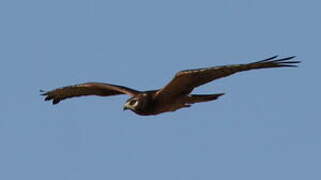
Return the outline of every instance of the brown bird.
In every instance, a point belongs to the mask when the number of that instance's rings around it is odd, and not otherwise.
[[[225,77],[238,72],[256,69],[286,67],[297,67],[296,63],[300,63],[300,61],[291,61],[295,56],[280,59],[276,59],[277,55],[273,57],[259,61],[245,64],[241,64],[218,66],[203,68],[180,71],[175,76],[166,86],[160,89],[147,91],[139,91],[127,87],[116,85],[103,83],[93,82],[84,83],[60,88],[40,94],[44,96],[46,101],[52,100],[52,104],[57,104],[62,100],[75,97],[92,95],[101,96],[108,96],[124,94],[131,96],[125,103],[123,108],[124,110],[129,109],[140,115],[155,115],[166,112],[176,111],[177,109],[189,107],[195,103],[205,102],[215,100],[225,93],[213,94],[191,94],[194,88],[220,78]]]

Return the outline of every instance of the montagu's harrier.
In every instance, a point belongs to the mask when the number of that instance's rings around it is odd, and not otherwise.
[[[172,80],[164,87],[158,90],[142,91],[135,90],[127,87],[116,85],[103,83],[93,82],[84,83],[60,88],[49,91],[42,94],[45,98],[46,101],[52,100],[52,104],[56,104],[65,99],[75,97],[92,95],[101,96],[108,96],[124,94],[131,96],[124,105],[124,110],[129,109],[140,115],[155,115],[166,112],[175,111],[181,108],[190,107],[191,104],[215,100],[224,94],[223,93],[215,94],[191,94],[193,89],[209,82],[238,72],[256,69],[286,67],[297,67],[296,63],[300,63],[300,61],[291,61],[295,56],[279,59],[275,56],[270,58],[252,63],[231,65],[218,66],[196,69],[186,70],[178,72]]]

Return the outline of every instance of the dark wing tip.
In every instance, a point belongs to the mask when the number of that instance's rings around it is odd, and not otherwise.
[[[291,56],[289,57],[288,57],[272,61],[272,62],[276,64],[280,67],[298,67],[298,65],[296,65],[302,62],[300,61],[288,61],[295,58],[297,56]]]
[[[43,100],[48,101],[52,100],[52,104],[54,105],[58,104],[61,100],[62,99],[53,98],[52,96],[48,96]]]
[[[226,94],[224,93],[220,93],[216,95],[218,96],[215,98],[218,98]]]
[[[280,55],[275,55],[275,56],[268,58],[262,61],[268,61],[276,58]]]
[[[59,103],[61,101],[58,99],[53,99],[52,104],[55,105]]]
[[[273,62],[284,61],[292,59],[296,57],[297,56],[292,56],[280,59],[275,59],[280,56],[276,55],[275,56],[259,61],[257,61],[257,63],[266,62]]]
[[[219,93],[218,96],[222,96],[226,94],[224,93]]]
[[[48,101],[52,100],[52,104],[54,105],[59,103],[61,100],[61,99],[56,98],[51,95],[50,96],[50,92],[44,90],[40,90],[41,94],[39,95],[44,96],[45,96],[44,101]]]
[[[298,65],[296,65],[302,62],[300,61],[294,61],[290,60],[293,59],[297,56],[292,56],[279,59],[275,59],[279,56],[274,56],[270,58],[269,58],[259,61],[252,63],[255,64],[263,64],[261,65],[265,64],[268,67],[298,67]]]
[[[260,61],[257,61],[257,63],[266,62],[274,59],[278,57],[278,55],[276,55],[274,56]]]
[[[295,56],[291,56],[283,59],[287,60],[292,59],[297,57]]]
[[[40,90],[41,94],[39,95],[44,96],[46,96],[44,100],[47,101],[52,99],[52,98],[47,91],[43,90]]]
[[[39,95],[43,96],[46,96],[48,93],[49,92],[41,89],[38,91],[42,94]]]

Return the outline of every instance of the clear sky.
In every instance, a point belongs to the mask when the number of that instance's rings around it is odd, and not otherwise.
[[[1,82],[0,109],[0,180],[126,180],[130,179],[145,180],[233,180],[237,179],[252,180],[305,180],[321,180],[321,146],[320,89],[321,1],[271,0],[266,1],[240,0],[191,1],[165,0],[158,1],[126,0],[109,1],[101,0],[56,0],[52,1],[30,0],[1,0],[0,5],[0,78]],[[197,89],[196,93],[227,93],[217,101],[195,105],[191,108],[157,116],[143,117],[128,111],[122,112],[122,106],[128,97],[118,96],[108,98],[90,97],[67,100],[54,107],[39,96],[39,89],[49,90],[67,85],[90,81],[98,81],[128,86],[140,90],[158,89],[169,81],[178,70],[219,65],[245,63],[270,57],[278,54],[283,57],[296,55],[298,60],[304,61],[299,68],[289,68],[251,71],[224,78]]]

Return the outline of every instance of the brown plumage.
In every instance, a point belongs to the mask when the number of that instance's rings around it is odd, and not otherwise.
[[[172,80],[164,87],[158,90],[146,91],[139,91],[122,86],[104,83],[92,82],[68,86],[49,91],[42,94],[45,98],[46,101],[52,100],[52,104],[57,104],[62,100],[75,97],[92,95],[103,96],[108,96],[124,94],[131,96],[131,98],[127,100],[124,106],[124,110],[129,109],[140,115],[155,115],[166,112],[175,111],[178,109],[191,106],[191,104],[215,100],[225,94],[221,93],[217,94],[200,95],[190,94],[193,90],[195,88],[212,81],[238,72],[256,69],[286,67],[297,67],[297,64],[301,61],[291,61],[295,56],[279,59],[275,59],[278,57],[276,56],[270,58],[252,63],[231,65],[217,66],[205,68],[186,70],[178,72]]]

